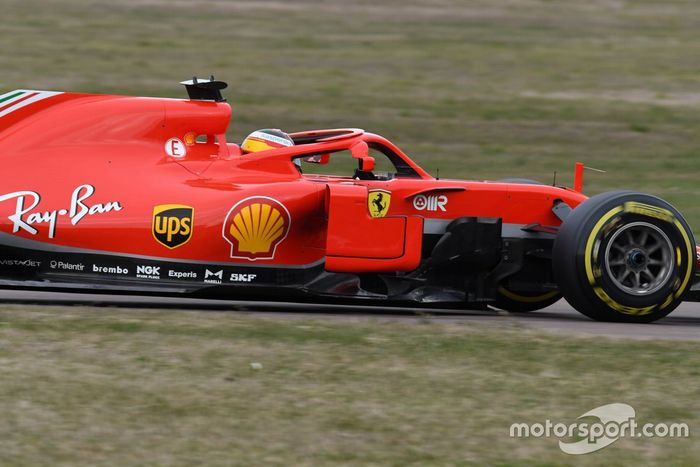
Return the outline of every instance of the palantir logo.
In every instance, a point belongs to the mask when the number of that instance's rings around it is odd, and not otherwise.
[[[597,421],[589,422],[579,421],[570,424],[560,423],[554,423],[548,419],[543,423],[513,423],[510,427],[510,436],[521,438],[533,437],[537,438],[554,436],[558,438],[559,448],[565,453],[573,455],[579,455],[591,453],[607,447],[623,437],[638,438],[642,437],[685,438],[689,437],[689,428],[686,423],[658,424],[648,423],[641,425],[637,422],[635,409],[626,403],[612,403],[595,408],[579,416],[576,420],[589,419],[597,419]],[[572,439],[572,441],[564,441],[562,439]]]

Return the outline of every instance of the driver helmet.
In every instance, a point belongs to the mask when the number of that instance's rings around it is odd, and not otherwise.
[[[241,146],[242,151],[245,153],[251,153],[286,147],[294,146],[294,143],[291,137],[286,133],[278,129],[261,129],[253,132],[246,137]]]

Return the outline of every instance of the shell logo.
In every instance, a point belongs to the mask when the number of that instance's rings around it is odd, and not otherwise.
[[[272,198],[261,196],[254,196],[242,200],[233,206],[225,218],[222,234],[224,239],[231,245],[230,257],[247,259],[251,261],[262,259],[273,259],[277,247],[287,236],[291,223],[291,217],[286,207],[278,201]]]

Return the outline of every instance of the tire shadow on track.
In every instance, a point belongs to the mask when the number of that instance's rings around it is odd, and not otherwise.
[[[256,315],[260,317],[287,319],[305,318],[398,320],[410,322],[424,320],[437,323],[452,324],[468,323],[511,324],[515,323],[532,329],[555,330],[562,333],[628,337],[690,339],[700,339],[700,304],[684,303],[669,316],[656,322],[647,324],[612,323],[596,322],[578,313],[563,300],[543,310],[519,314],[502,312],[494,309],[484,310],[472,310],[405,308],[378,306],[281,302],[237,301],[141,296],[90,295],[53,292],[35,292],[4,290],[0,292],[0,303],[48,306],[75,306],[100,308],[163,309],[190,311],[232,312]]]
[[[575,322],[595,323],[596,322],[587,317],[577,313],[569,313],[538,311],[524,314],[510,314],[507,316],[525,320],[551,320]],[[678,316],[671,315],[651,323],[640,324],[630,323],[600,322],[610,326],[627,326],[631,325],[638,326],[695,326],[700,327],[700,312],[698,317]]]
[[[317,315],[336,314],[364,316],[389,316],[404,317],[440,316],[444,315],[461,316],[495,315],[492,310],[474,310],[418,308],[372,305],[356,305],[290,302],[256,301],[242,301],[211,299],[141,296],[127,296],[65,293],[59,292],[37,292],[0,290],[0,303],[49,306],[76,306],[106,308],[111,307],[153,309],[170,309],[198,311],[225,311],[271,313],[300,313]]]

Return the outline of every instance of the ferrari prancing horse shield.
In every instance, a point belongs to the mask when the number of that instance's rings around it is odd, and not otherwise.
[[[371,189],[368,194],[368,207],[371,217],[376,218],[387,216],[386,215],[389,209],[391,197],[391,191],[380,189]]]

